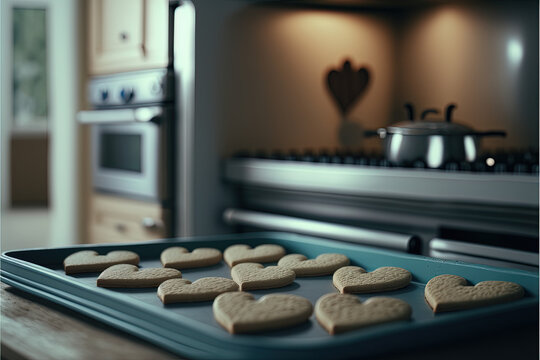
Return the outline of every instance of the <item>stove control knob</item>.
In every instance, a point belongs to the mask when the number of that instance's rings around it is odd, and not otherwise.
[[[120,96],[124,103],[128,103],[132,101],[135,95],[134,89],[132,88],[123,88],[120,93]]]
[[[100,91],[100,98],[102,102],[107,102],[107,101],[109,98],[109,93],[108,89],[103,89],[101,90]]]
[[[156,81],[152,83],[150,91],[152,94],[157,95],[161,94],[163,91],[163,83],[159,81]]]

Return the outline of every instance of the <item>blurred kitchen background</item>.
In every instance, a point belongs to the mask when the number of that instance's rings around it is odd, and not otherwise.
[[[158,0],[5,0],[1,2],[1,250],[101,242],[134,241],[177,236],[191,236],[255,230],[285,230],[442,257],[498,264],[507,255],[514,266],[538,270],[539,14],[538,1],[428,0],[176,1]],[[407,119],[406,102],[413,105],[415,121],[425,109],[425,120],[443,121],[448,104],[456,104],[453,121],[479,131],[503,130],[508,135],[482,138],[473,159],[448,159],[433,167],[423,159],[396,164],[385,158],[384,139],[367,134]]]

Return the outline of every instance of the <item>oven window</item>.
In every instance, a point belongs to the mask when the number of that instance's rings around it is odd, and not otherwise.
[[[100,167],[109,169],[130,171],[140,173],[142,169],[142,153],[141,149],[142,141],[142,136],[138,134],[101,133],[100,144]]]

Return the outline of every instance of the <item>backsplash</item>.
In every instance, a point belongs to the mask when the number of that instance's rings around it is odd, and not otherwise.
[[[538,2],[523,1],[503,2],[493,1],[473,4],[447,5],[421,11],[408,11],[406,16],[399,17],[398,45],[396,67],[396,106],[408,100],[422,108],[433,107],[442,110],[450,101],[458,104],[455,114],[455,120],[481,131],[498,129],[507,131],[507,138],[483,138],[483,147],[487,149],[538,146],[538,42]],[[402,109],[396,108],[393,116],[398,117]]]
[[[368,67],[371,75],[369,88],[362,98],[349,112],[348,119],[365,128],[383,126],[392,115],[393,110],[394,84],[395,35],[391,19],[385,14],[369,14],[311,9],[261,7],[251,6],[230,19],[223,43],[224,59],[222,66],[223,127],[221,131],[224,140],[223,151],[229,154],[240,148],[249,149],[334,148],[339,146],[338,136],[342,119],[338,108],[328,92],[326,81],[326,75],[330,69],[342,66],[344,60],[349,59],[355,68],[363,66]]]
[[[353,123],[352,130],[359,133],[405,119],[404,102],[412,102],[419,109],[436,108],[442,111],[450,102],[459,104],[455,114],[455,120],[479,130],[503,129],[508,132],[508,138],[484,140],[484,149],[538,147],[538,3],[530,1],[516,2],[507,1],[435,6],[392,11],[313,8],[254,5],[242,9],[229,18],[223,34],[218,86],[221,109],[219,136],[221,154],[227,156],[241,149],[250,150],[341,148],[340,133],[345,121]],[[326,75],[330,69],[340,67],[348,59],[354,68],[367,67],[370,77],[369,86],[359,101],[353,105],[345,120],[327,90]],[[365,150],[380,149],[378,139],[358,138],[352,147]]]

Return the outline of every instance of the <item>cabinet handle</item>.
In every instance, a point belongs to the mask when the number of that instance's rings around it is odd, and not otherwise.
[[[127,229],[126,225],[121,223],[119,223],[115,225],[116,230],[119,232],[124,233]]]
[[[120,35],[121,42],[122,41],[124,42],[128,40],[128,33],[126,32],[121,32]]]

